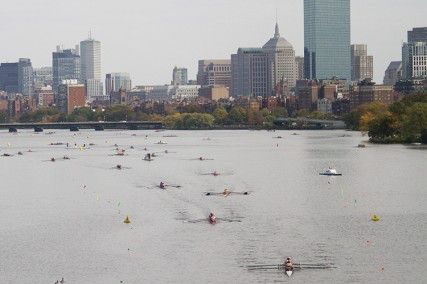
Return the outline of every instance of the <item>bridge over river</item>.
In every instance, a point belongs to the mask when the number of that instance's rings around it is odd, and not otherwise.
[[[324,120],[304,118],[280,118],[273,122],[276,127],[288,129],[345,129],[346,127],[344,121],[338,120]]]
[[[103,121],[101,122],[65,122],[43,123],[6,123],[0,124],[0,129],[9,129],[9,132],[16,132],[20,129],[34,129],[35,132],[43,132],[44,129],[68,129],[71,131],[79,131],[79,129],[93,129],[97,131],[102,131],[105,129],[119,129],[136,130],[155,129],[159,129],[163,128],[163,124],[161,122],[143,121],[132,121],[110,122]]]

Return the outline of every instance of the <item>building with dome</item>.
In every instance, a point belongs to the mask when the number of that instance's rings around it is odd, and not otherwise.
[[[243,96],[266,97],[276,95],[276,89],[285,83],[288,87],[294,87],[296,82],[297,74],[297,69],[295,59],[295,52],[292,45],[284,38],[280,36],[279,27],[277,23],[276,24],[274,37],[269,40],[262,48],[239,48],[236,54],[231,55],[231,97],[238,97]]]
[[[295,87],[297,70],[296,72],[295,52],[293,46],[284,38],[280,36],[279,27],[277,23],[276,24],[274,37],[269,40],[262,48],[264,52],[268,54],[268,75],[269,93],[275,90],[276,86],[283,80],[288,82],[288,87]]]

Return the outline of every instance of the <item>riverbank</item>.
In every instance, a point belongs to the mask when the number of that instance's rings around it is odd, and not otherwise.
[[[346,124],[349,129],[357,130],[368,133],[371,143],[383,144],[422,143],[427,145],[427,93],[421,93],[408,95],[402,100],[389,106],[378,103],[373,103],[364,105],[353,111],[345,118]]]

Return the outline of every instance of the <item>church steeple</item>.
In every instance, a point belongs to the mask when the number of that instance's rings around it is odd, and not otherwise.
[[[277,21],[276,20],[275,31],[274,38],[280,38],[279,26]]]

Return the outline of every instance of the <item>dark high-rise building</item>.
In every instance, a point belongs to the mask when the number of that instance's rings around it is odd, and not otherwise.
[[[350,34],[350,0],[304,0],[304,35],[305,47],[304,51],[305,69],[305,77],[309,79],[329,79],[333,77],[350,80],[351,76]]]
[[[412,31],[408,31],[408,42],[427,42],[427,27],[422,27],[418,28],[413,28],[413,30]]]
[[[33,78],[33,70],[31,60],[26,58],[20,58],[19,62],[13,63],[2,63],[0,66],[0,89],[10,93],[20,93],[25,96],[29,96],[33,95],[33,89],[34,85]]]
[[[1,63],[0,68],[0,89],[9,93],[19,93],[18,71],[18,63]]]
[[[297,56],[295,57],[296,67],[296,74],[297,80],[301,80],[305,79],[304,72],[304,57]]]
[[[81,66],[80,57],[77,50],[72,49],[62,50],[58,47],[56,52],[52,53],[53,58],[52,62],[53,82],[53,89],[55,93],[58,91],[58,87],[63,80],[79,80],[80,82],[81,76],[80,72]]]
[[[399,81],[402,77],[402,61],[392,61],[389,65],[385,72],[383,83],[385,85],[395,85],[397,81]]]
[[[264,52],[262,48],[239,48],[236,54],[231,54],[231,68],[232,72],[231,89],[231,97],[238,97],[243,96],[250,97],[259,97],[257,96],[268,97],[268,54]]]

